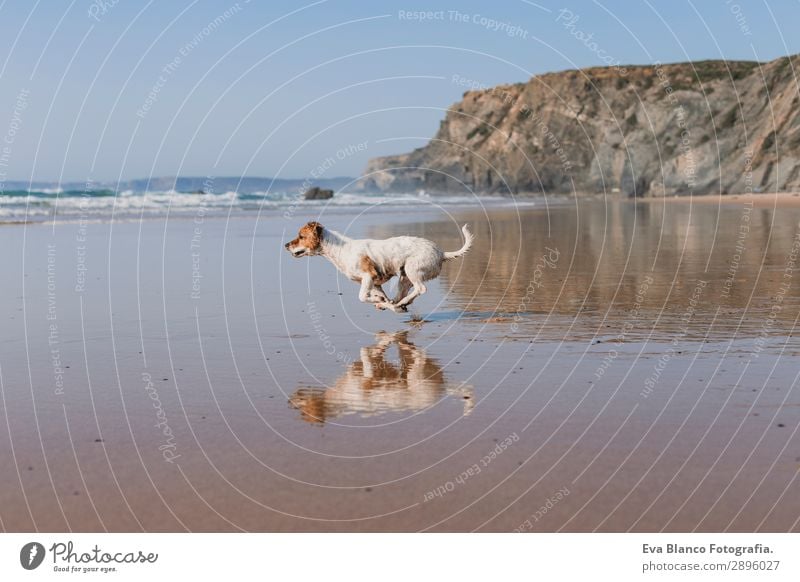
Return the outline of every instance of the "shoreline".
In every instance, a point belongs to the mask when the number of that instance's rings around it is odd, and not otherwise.
[[[781,192],[779,193],[765,193],[757,194],[753,193],[720,195],[716,194],[658,197],[634,199],[638,202],[641,201],[649,203],[665,202],[680,203],[694,203],[706,205],[714,204],[719,205],[737,205],[750,204],[754,207],[761,208],[800,208],[800,193]]]

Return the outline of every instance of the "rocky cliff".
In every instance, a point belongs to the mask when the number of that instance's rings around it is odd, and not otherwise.
[[[618,193],[629,196],[639,196],[800,190],[800,55],[765,63],[720,61],[628,67],[594,68],[539,75],[524,83],[465,93],[462,101],[450,107],[435,136],[427,145],[410,153],[371,160],[360,183],[363,188],[388,191],[475,192]]]

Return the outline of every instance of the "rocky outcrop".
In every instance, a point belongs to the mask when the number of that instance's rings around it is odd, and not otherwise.
[[[425,146],[410,153],[371,160],[360,182],[362,188],[389,191],[524,193],[617,193],[635,196],[800,190],[800,55],[766,63],[713,61],[651,66],[594,68],[539,75],[524,83],[465,93],[462,101],[450,107],[435,137]]]
[[[331,199],[334,194],[333,190],[327,189],[322,189],[318,187],[313,187],[304,192],[304,200],[324,200]]]

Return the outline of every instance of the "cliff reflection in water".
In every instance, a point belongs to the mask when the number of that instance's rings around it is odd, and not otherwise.
[[[391,334],[380,332],[376,337],[376,343],[360,349],[360,359],[349,365],[345,373],[337,379],[334,385],[326,389],[307,387],[298,388],[289,399],[289,404],[299,411],[302,419],[311,423],[322,424],[331,419],[350,414],[372,416],[390,412],[415,412],[422,411],[434,405],[445,396],[453,396],[463,402],[463,415],[469,414],[475,404],[471,387],[447,381],[443,370],[436,360],[428,357],[425,351],[408,340],[408,331]],[[397,346],[398,357],[396,361],[389,358],[391,345]]]
[[[628,322],[632,335],[659,337],[680,332],[688,338],[705,336],[713,323],[713,337],[753,337],[766,329],[767,334],[788,334],[798,313],[798,285],[785,286],[785,275],[798,229],[799,210],[754,208],[743,205],[715,206],[656,200],[648,202],[611,202],[591,201],[538,209],[465,211],[455,216],[455,221],[471,223],[477,242],[465,260],[447,263],[440,280],[452,307],[485,318],[493,312],[497,321],[519,321],[519,330],[552,339],[569,339],[606,334],[615,335]],[[367,234],[378,238],[408,233],[433,239],[448,249],[461,245],[457,224],[449,220],[373,227]]]

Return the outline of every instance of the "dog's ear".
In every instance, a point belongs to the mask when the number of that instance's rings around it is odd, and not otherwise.
[[[322,237],[323,230],[323,226],[319,223],[315,221],[310,221],[312,222],[307,223],[307,226],[312,229],[315,234],[320,238]]]

